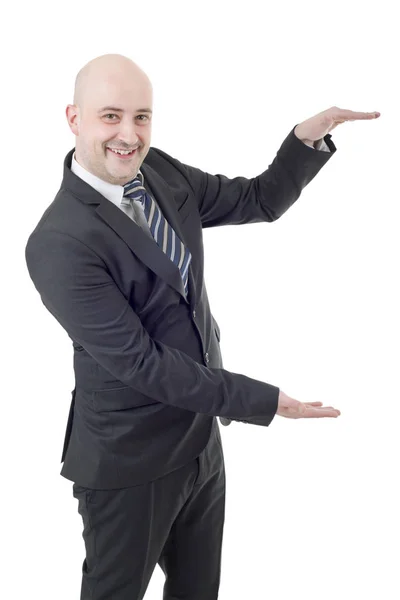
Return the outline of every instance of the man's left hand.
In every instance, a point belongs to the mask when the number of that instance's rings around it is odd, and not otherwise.
[[[294,132],[299,139],[305,143],[312,143],[321,139],[340,124],[348,121],[363,120],[369,120],[378,118],[381,113],[377,112],[356,112],[334,106],[306,120],[295,127]]]

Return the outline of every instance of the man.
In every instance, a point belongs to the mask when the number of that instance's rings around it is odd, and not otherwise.
[[[75,381],[63,450],[61,474],[71,481],[83,522],[86,557],[83,562],[81,600],[134,600],[143,598],[156,563],[165,573],[164,599],[210,600],[218,597],[225,500],[225,471],[217,415],[225,425],[234,420],[268,427],[275,414],[287,417],[337,417],[340,412],[319,402],[303,403],[288,397],[278,387],[224,370],[219,347],[220,329],[210,310],[203,274],[202,229],[206,227],[277,220],[298,198],[302,190],[337,151],[328,132],[345,120],[371,118],[380,115],[331,109],[293,127],[267,171],[252,179],[212,175],[184,164],[150,145],[152,114],[152,86],[145,73],[130,60],[120,55],[103,55],[86,64],[76,77],[74,104],[67,106],[66,115],[77,144],[65,157],[62,186],[27,241],[26,257],[29,273],[45,305],[70,336],[73,344]]]

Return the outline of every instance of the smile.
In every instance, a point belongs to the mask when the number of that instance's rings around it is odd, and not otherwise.
[[[126,160],[134,156],[137,150],[137,149],[134,150],[129,152],[120,150],[118,151],[113,149],[107,148],[108,152],[109,151],[116,156],[121,159]]]

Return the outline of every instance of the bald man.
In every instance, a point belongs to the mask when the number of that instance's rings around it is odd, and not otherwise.
[[[65,155],[62,185],[30,236],[26,246],[26,260],[30,275],[43,303],[72,339],[75,380],[61,461],[61,474],[73,483],[73,491],[83,523],[86,554],[82,569],[81,600],[142,600],[157,563],[165,573],[164,600],[212,600],[218,597],[225,504],[225,470],[217,416],[224,425],[233,421],[268,426],[276,414],[288,417],[338,417],[339,410],[316,403],[304,404],[288,397],[276,386],[223,369],[220,347],[220,331],[209,305],[204,279],[202,228],[215,226],[274,221],[281,216],[337,150],[327,134],[317,142],[300,139],[292,128],[268,169],[253,179],[210,174],[183,163],[151,145],[152,87],[147,75],[127,57],[106,54],[85,65],[76,78],[74,102],[66,107],[66,116],[77,145]],[[237,317],[246,319],[247,306]]]

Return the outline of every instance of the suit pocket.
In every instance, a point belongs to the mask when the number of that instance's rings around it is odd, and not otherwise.
[[[157,405],[161,405],[161,403],[156,401],[152,398],[140,393],[129,387],[121,387],[117,388],[111,388],[93,391],[91,395],[92,397],[92,407],[95,412],[104,412],[124,410],[134,409],[146,406]]]

